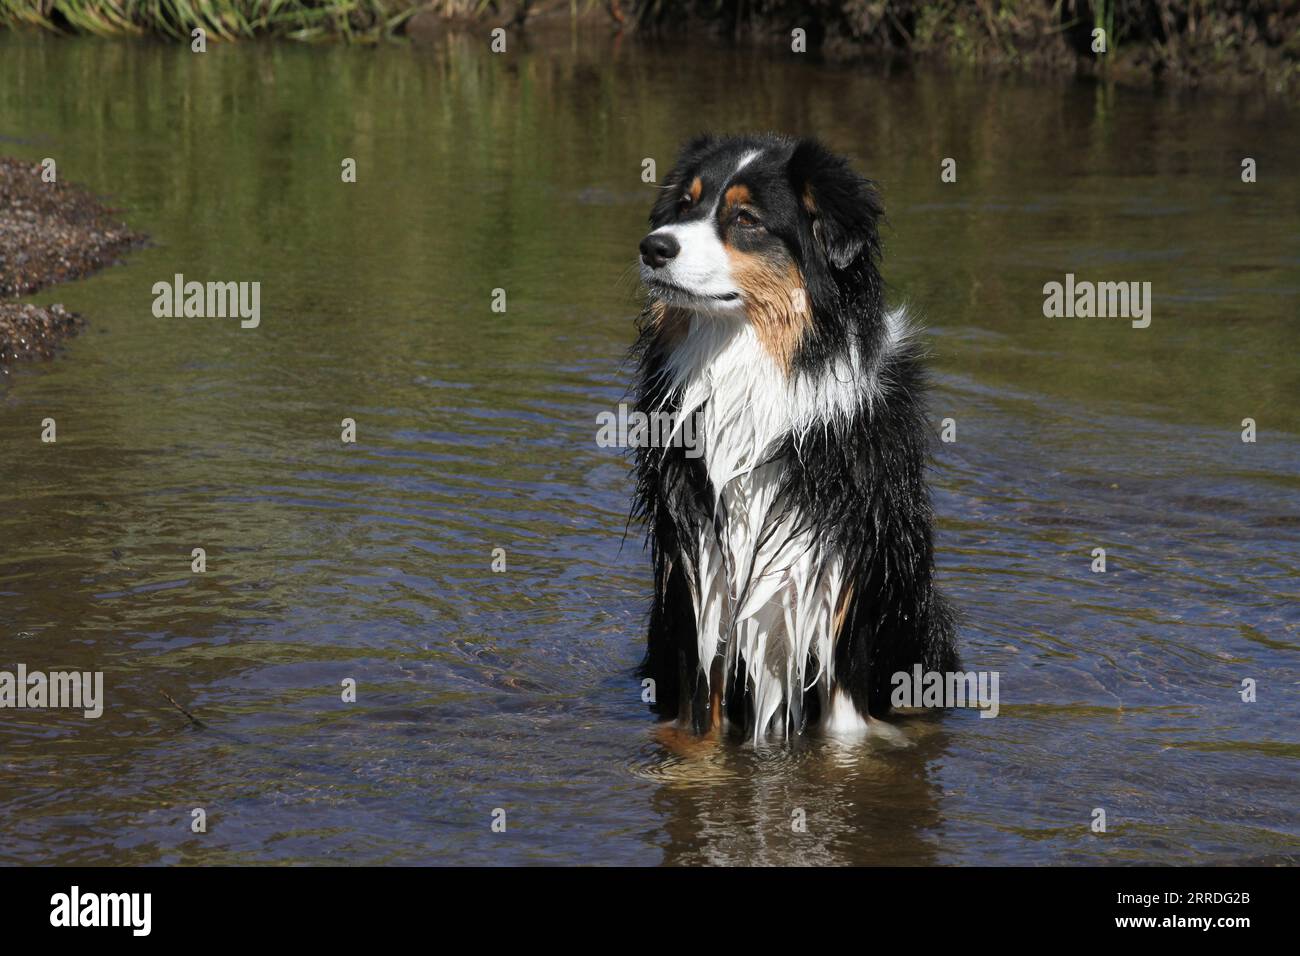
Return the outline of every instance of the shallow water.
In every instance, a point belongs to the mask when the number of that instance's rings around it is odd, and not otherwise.
[[[33,297],[81,311],[92,324],[56,362],[19,368],[0,391],[0,668],[103,670],[108,702],[98,721],[60,712],[0,711],[0,861],[99,863],[1085,863],[1295,861],[1300,529],[1300,189],[1297,115],[1263,99],[1161,96],[1066,83],[840,70],[738,51],[693,55],[584,37],[492,57],[477,40],[373,50],[277,45],[215,46],[201,58],[165,45],[0,35],[0,150],[31,160],[55,156],[60,175],[108,197],[154,244],[98,276]],[[957,442],[934,445],[940,581],[961,612],[965,666],[1000,672],[1001,714],[904,717],[901,741],[695,746],[657,734],[634,677],[650,575],[638,534],[623,538],[630,487],[621,453],[596,447],[596,416],[623,398],[637,299],[631,264],[654,190],[639,180],[645,156],[665,172],[677,142],[701,128],[815,131],[882,183],[890,215],[885,269],[894,295],[927,323],[935,373],[933,420],[956,419]],[[192,279],[261,280],[261,324],[153,317],[151,286],[179,272]],[[1153,283],[1153,323],[1042,317],[1042,286],[1065,275]],[[164,690],[208,725],[196,729],[161,696]],[[1257,159],[1259,182],[1240,183],[1241,157]],[[958,159],[958,183],[940,183],[942,158]],[[340,183],[342,158],[358,160],[358,183]],[[339,442],[342,418],[357,420],[357,445]],[[40,443],[43,418],[57,419],[58,444]],[[190,573],[192,548],[206,548],[208,572]],[[1107,548],[1107,573],[1091,573],[1092,548]],[[1259,423],[1256,444],[1239,440],[1244,417]],[[358,702],[339,701],[344,678],[358,681]],[[490,311],[493,288],[507,289],[507,313]],[[207,833],[190,832],[194,807],[206,809]],[[1107,811],[1107,833],[1089,832],[1096,807]],[[494,808],[506,809],[507,833],[491,832]],[[1245,678],[1257,682],[1257,703],[1238,696]]]

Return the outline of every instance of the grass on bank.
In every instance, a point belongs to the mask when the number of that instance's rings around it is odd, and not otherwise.
[[[396,33],[421,6],[408,0],[0,0],[0,25],[29,24],[56,31],[111,36],[152,34],[187,40],[195,29],[203,29],[210,38],[230,40],[273,34],[303,40],[335,37],[346,39],[370,39]]]
[[[863,53],[935,58],[954,64],[1095,71],[1115,64],[1152,78],[1193,85],[1214,74],[1264,78],[1279,91],[1300,82],[1300,0],[0,0],[0,26],[34,25],[54,31],[112,36],[130,34],[189,39],[194,28],[203,28],[211,39],[230,40],[268,35],[304,40],[331,38],[367,42],[404,32],[413,16],[435,25],[442,19],[503,25],[549,16],[592,16],[616,26],[648,30],[701,29],[715,35],[761,37],[788,44],[792,26],[806,28],[808,45],[834,59],[854,58]],[[1093,29],[1104,28],[1109,46],[1104,59],[1093,52]]]

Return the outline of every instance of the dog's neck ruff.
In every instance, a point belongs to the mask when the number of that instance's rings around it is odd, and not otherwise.
[[[872,405],[883,400],[882,371],[885,358],[906,336],[904,316],[898,312],[889,315],[883,340],[867,362],[859,343],[850,342],[846,351],[815,371],[793,370],[788,376],[761,344],[752,325],[744,319],[696,314],[688,333],[669,356],[662,373],[667,379],[666,396],[680,396],[676,428],[692,414],[714,496],[712,520],[702,520],[692,533],[697,546],[694,565],[685,557],[696,618],[699,660],[707,681],[714,656],[722,654],[727,675],[745,667],[744,684],[752,693],[755,740],[769,729],[798,727],[804,691],[818,686],[824,715],[845,711],[832,699],[834,635],[845,597],[846,572],[843,557],[810,525],[798,502],[779,500],[788,462],[777,456],[788,436],[797,456],[802,435],[870,413]]]

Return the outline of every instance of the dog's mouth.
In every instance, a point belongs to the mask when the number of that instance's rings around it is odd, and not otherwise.
[[[701,302],[724,303],[736,302],[740,300],[740,294],[736,292],[730,292],[719,294],[709,294],[697,293],[663,279],[652,276],[645,276],[644,281],[651,294],[667,302]]]

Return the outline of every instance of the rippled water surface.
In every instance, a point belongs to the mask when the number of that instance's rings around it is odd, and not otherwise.
[[[1296,861],[1297,575],[1300,570],[1300,188],[1296,115],[1259,99],[1159,96],[1063,83],[840,70],[741,52],[658,50],[591,37],[491,57],[475,38],[432,48],[339,49],[284,45],[215,46],[201,58],[169,46],[0,35],[0,151],[32,160],[55,156],[61,177],[89,185],[154,242],[99,276],[32,297],[83,312],[91,325],[54,363],[19,368],[0,388],[0,668],[103,670],[109,702],[98,721],[52,712],[0,711],[0,860],[108,863],[1064,863]],[[958,441],[934,446],[940,581],[962,612],[965,665],[1001,673],[998,718],[966,711],[900,720],[901,740],[759,746],[692,742],[655,730],[634,675],[651,578],[638,534],[623,538],[630,490],[624,458],[595,444],[596,416],[623,398],[637,294],[631,264],[654,190],[639,179],[644,157],[665,169],[679,140],[703,128],[815,131],[882,183],[890,216],[885,267],[893,295],[926,321],[935,371],[933,419],[954,418]],[[154,318],[151,286],[173,277],[262,281],[262,326],[243,331],[234,320]],[[1065,275],[1153,283],[1153,323],[1042,317],[1042,285]],[[1259,182],[1240,183],[1243,156],[1258,161]],[[358,443],[339,442],[342,418],[357,420]],[[958,182],[940,183],[942,158],[957,159]],[[357,159],[358,183],[339,182],[344,157]],[[38,440],[45,417],[57,419],[57,445]],[[192,548],[206,548],[208,572],[190,573]],[[1108,833],[1090,833],[1094,807],[1106,809]],[[206,808],[208,832],[189,831],[194,807]],[[1090,572],[1094,547],[1107,549],[1107,573]],[[358,681],[357,703],[340,702],[343,679]],[[490,832],[494,808],[507,810],[507,833]],[[1258,422],[1258,442],[1240,441],[1245,417]],[[493,289],[507,289],[507,312],[490,310]],[[163,691],[207,725],[192,727]]]

